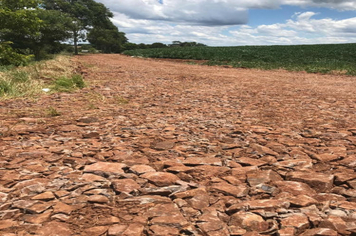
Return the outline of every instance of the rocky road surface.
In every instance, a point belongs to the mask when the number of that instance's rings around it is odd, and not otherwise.
[[[74,58],[73,65],[81,63],[80,69],[89,85],[85,89],[71,93],[48,94],[36,100],[10,100],[0,102],[0,236],[27,235],[60,236],[81,235],[97,236],[102,235],[148,236],[189,235],[221,236],[230,235],[322,235],[356,235],[356,78],[338,75],[325,75],[201,66],[116,55],[90,55]]]

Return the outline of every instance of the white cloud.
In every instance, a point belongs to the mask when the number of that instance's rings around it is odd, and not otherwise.
[[[329,18],[323,19],[312,19],[313,16],[317,15],[317,13],[311,12],[304,12],[302,13],[296,13],[293,17],[282,24],[263,25],[253,28],[246,26],[240,27],[239,29],[230,31],[230,34],[234,36],[237,40],[243,44],[263,45],[268,44],[303,44],[348,43],[353,42],[356,37],[356,18],[351,18],[343,20],[334,20]]]
[[[291,5],[305,7],[322,7],[334,9],[343,10],[356,10],[356,1],[354,0],[283,0],[281,4],[287,5]]]
[[[248,19],[247,10],[249,5],[247,0],[242,0],[241,2],[229,0],[164,0],[162,4],[156,0],[123,0],[118,3],[113,0],[99,0],[113,11],[118,12],[127,16],[132,19],[139,19],[156,20],[170,22],[195,24],[200,25],[228,25],[245,24]],[[269,2],[269,0],[250,0],[260,4],[264,2]]]
[[[169,43],[175,40],[184,41],[194,41],[204,43],[211,46],[236,45],[294,44],[329,43],[345,43],[355,41],[356,35],[356,18],[337,20],[329,18],[315,19],[318,13],[306,10],[295,14],[288,20],[274,24],[265,24],[254,27],[247,26],[248,16],[248,10],[253,8],[266,9],[276,9],[284,5],[304,7],[324,7],[341,10],[356,10],[356,0],[162,0],[96,0],[105,4],[115,15],[113,22],[124,32],[131,42],[140,43],[149,43],[158,42]],[[318,18],[323,17],[319,14]]]

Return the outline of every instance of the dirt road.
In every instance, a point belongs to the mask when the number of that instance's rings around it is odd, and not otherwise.
[[[237,235],[356,235],[356,77],[212,67],[113,55],[89,55],[75,58],[74,63],[80,62],[88,87],[78,92],[45,95],[36,101],[15,100],[0,102],[0,235],[60,235],[123,235],[128,236],[151,235],[203,235],[214,236]]]

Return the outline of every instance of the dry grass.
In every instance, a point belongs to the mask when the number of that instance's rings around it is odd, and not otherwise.
[[[63,56],[61,55],[52,60],[37,62],[31,65],[24,67],[13,68],[3,72],[0,72],[0,100],[12,98],[17,97],[27,97],[31,98],[35,97],[40,94],[45,93],[42,89],[51,87],[51,85],[56,79],[65,77],[69,78],[73,76],[74,72],[73,62],[69,56]]]

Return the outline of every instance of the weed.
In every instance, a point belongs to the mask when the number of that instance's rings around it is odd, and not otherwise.
[[[74,84],[76,88],[80,88],[81,89],[85,87],[85,83],[82,76],[78,74],[76,74],[72,76],[72,79]]]
[[[98,107],[92,103],[89,103],[88,108],[90,110],[98,109]]]
[[[122,105],[127,104],[130,102],[128,100],[120,96],[114,96],[114,99],[117,104]]]
[[[27,72],[19,70],[14,70],[16,71],[12,71],[10,75],[12,76],[10,77],[12,82],[15,83],[23,83],[28,81],[29,79],[29,74]]]
[[[71,77],[72,78],[64,77],[64,76],[59,78],[54,81],[53,89],[60,92],[69,92],[74,90],[75,89],[80,88],[84,88],[85,86],[84,80],[83,79],[81,75],[76,74]]]
[[[0,80],[0,96],[3,96],[5,94],[10,94],[12,92],[13,88],[10,82],[9,82],[5,80]]]
[[[47,116],[52,117],[60,116],[62,114],[53,107],[51,106],[47,108],[46,112]]]

